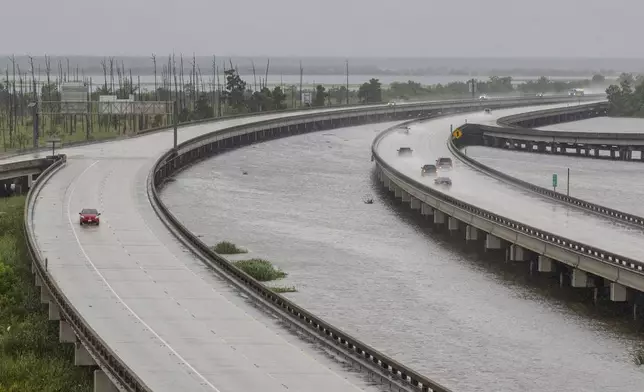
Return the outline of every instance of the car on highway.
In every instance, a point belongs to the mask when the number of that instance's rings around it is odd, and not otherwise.
[[[426,164],[421,167],[421,176],[424,176],[430,174],[436,174],[437,172],[437,168],[435,165],[431,164]]]
[[[537,92],[536,97],[542,97],[545,95],[542,93],[538,93]]]
[[[487,100],[488,98],[489,97],[485,94],[483,94],[479,96],[479,100]]]
[[[401,147],[396,151],[398,151],[398,155],[401,156],[411,155],[413,151],[410,147]]]
[[[84,208],[79,212],[80,220],[80,226],[87,225],[94,225],[98,226],[100,223],[100,215],[102,214],[95,209],[89,208]]]
[[[491,113],[491,109],[489,108],[485,108],[484,111],[484,113],[489,114]]]
[[[447,169],[452,168],[453,164],[451,158],[447,157],[442,157],[436,160],[436,167],[440,169]]]
[[[436,185],[440,185],[451,186],[452,184],[452,182],[450,178],[448,177],[439,177],[435,179],[434,182]]]

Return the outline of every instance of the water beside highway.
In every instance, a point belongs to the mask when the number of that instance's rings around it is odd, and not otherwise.
[[[203,162],[187,170],[165,189],[162,197],[174,213],[209,244],[226,239],[251,250],[245,257],[267,257],[290,275],[278,285],[295,285],[299,292],[287,295],[299,304],[457,392],[468,391],[639,391],[644,383],[644,372],[634,365],[630,354],[641,344],[634,336],[615,327],[615,322],[590,317],[564,301],[549,295],[498,267],[504,263],[489,263],[472,250],[462,251],[443,235],[433,233],[422,223],[410,217],[409,208],[395,202],[375,185],[370,157],[370,142],[388,124],[379,124],[301,135],[246,147]],[[374,204],[364,204],[365,197],[374,197]]]
[[[644,217],[644,182],[641,174],[644,169],[644,162],[629,162],[591,159],[510,151],[478,146],[467,147],[467,155],[497,170],[537,185],[552,189],[552,175],[556,173],[558,177],[558,186],[557,191],[567,193],[568,169],[570,169],[569,187],[571,196]],[[584,132],[644,133],[644,119],[598,117],[576,122],[564,123],[539,129]]]

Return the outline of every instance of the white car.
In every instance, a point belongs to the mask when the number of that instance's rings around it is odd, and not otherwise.
[[[542,97],[545,95],[542,93],[538,93],[537,92],[536,97]]]
[[[442,185],[451,186],[452,184],[452,182],[450,178],[446,177],[439,177],[435,179],[434,182],[437,185]]]
[[[485,94],[479,96],[479,100],[487,100],[488,98],[489,97]]]

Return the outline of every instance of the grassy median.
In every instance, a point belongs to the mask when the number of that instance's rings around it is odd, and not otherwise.
[[[23,228],[24,197],[0,198],[0,391],[20,392],[25,391],[65,391],[76,392],[92,390],[91,369],[73,366],[73,346],[69,344],[60,344],[58,340],[58,323],[48,320],[47,306],[40,304],[39,294],[30,270],[31,262],[27,254]]]
[[[251,276],[258,281],[265,282],[283,278],[287,276],[287,274],[278,268],[275,268],[268,260],[253,258],[255,259],[242,260],[233,262],[235,266],[236,266]]]

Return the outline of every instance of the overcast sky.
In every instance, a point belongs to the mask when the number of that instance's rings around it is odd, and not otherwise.
[[[644,57],[644,51],[632,49],[642,47],[640,19],[644,12],[644,0],[408,0],[146,0],[6,0],[12,17],[3,17],[1,53],[30,54],[144,55],[179,52],[201,55],[301,56],[486,57],[564,56],[569,57]]]

